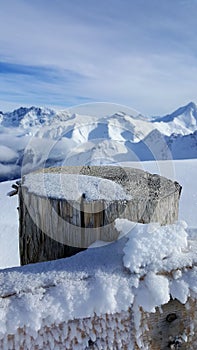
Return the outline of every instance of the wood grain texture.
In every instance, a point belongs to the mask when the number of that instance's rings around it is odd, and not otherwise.
[[[54,198],[46,197],[29,192],[25,182],[25,177],[18,189],[19,201],[19,229],[20,253],[21,265],[25,264],[57,259],[70,256],[84,249],[97,240],[101,240],[109,242],[117,239],[119,234],[115,228],[114,223],[117,218],[125,218],[135,222],[145,223],[154,222],[158,222],[163,225],[167,224],[171,224],[178,219],[178,211],[180,192],[181,188],[179,184],[157,175],[153,175],[138,169],[114,167],[97,167],[70,167],[46,169],[42,171],[52,173],[57,172],[70,173],[74,173],[91,176],[97,176],[114,181],[123,187],[126,194],[132,196],[128,201],[128,196],[124,199],[111,201],[105,200],[95,200],[89,201],[83,196],[74,201],[67,198]]]

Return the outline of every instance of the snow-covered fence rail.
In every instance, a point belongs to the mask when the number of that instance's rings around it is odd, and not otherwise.
[[[93,166],[86,166],[82,167],[67,167],[46,169],[42,171],[26,175],[23,180],[19,190],[19,227],[21,264],[25,264],[56,259],[70,256],[86,248],[98,240],[110,242],[118,238],[118,233],[114,225],[115,218],[126,218],[132,221],[141,223],[158,222],[163,225],[170,224],[176,221],[178,217],[178,209],[181,186],[177,183],[155,174],[153,175],[138,169],[105,166],[101,167]]]
[[[197,244],[194,237],[189,237],[184,223],[178,223],[174,225],[162,226],[155,224],[144,225],[140,224],[134,225],[126,220],[116,220],[116,226],[119,231],[127,234],[115,243],[99,248],[88,249],[68,259],[64,259],[48,262],[28,265],[1,272],[0,277],[0,297],[1,311],[0,334],[0,349],[64,350],[106,349],[113,350],[154,350],[175,349],[196,350],[197,346]]]
[[[143,320],[140,326],[141,327],[139,335],[135,330],[133,321],[133,315],[130,308],[127,312],[108,314],[104,314],[100,316],[95,316],[91,318],[77,319],[57,324],[46,325],[44,321],[42,327],[37,331],[30,331],[28,327],[18,328],[14,334],[8,334],[4,337],[0,339],[0,349],[14,349],[51,350],[55,349],[60,350],[92,350],[104,349],[115,350],[113,349],[122,350],[164,350],[169,349],[196,350],[197,342],[197,336],[195,332],[197,325],[196,318],[192,317],[192,309],[196,309],[197,305],[190,297],[186,305],[190,307],[188,311],[185,306],[176,301],[172,301],[165,305],[159,311],[158,307],[155,314],[142,313]],[[173,326],[173,317],[176,320]]]
[[[0,339],[0,349],[30,349],[35,350],[39,349],[46,350],[92,350],[104,349],[115,350],[164,350],[169,349],[196,350],[197,340],[197,336],[195,332],[197,325],[197,321],[192,314],[192,310],[197,308],[196,304],[190,297],[186,305],[190,308],[188,309],[177,300],[171,301],[153,314],[141,312],[142,320],[140,326],[140,331],[136,332],[134,324],[134,315],[131,308],[123,312],[111,314],[96,315],[88,318],[71,320],[67,322],[48,324],[44,321],[40,329],[36,331],[31,331],[27,325],[16,330],[15,334],[8,334]]]

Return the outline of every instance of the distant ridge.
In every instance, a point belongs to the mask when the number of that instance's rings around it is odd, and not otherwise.
[[[111,164],[130,161],[140,161],[174,159],[197,158],[197,107],[194,102],[190,102],[186,106],[182,106],[172,113],[164,116],[156,117],[145,117],[140,114],[129,114],[128,112],[118,110],[121,106],[117,105],[117,111],[110,116],[100,109],[99,116],[96,112],[91,115],[85,114],[79,114],[74,111],[56,111],[52,109],[37,107],[22,107],[8,113],[0,113],[0,181],[20,177],[21,167],[26,171],[31,171],[40,167],[68,165],[82,165],[86,164],[97,165]]]
[[[97,118],[101,121],[107,123],[107,120],[111,118],[114,120],[121,120],[124,126],[126,120],[126,127],[129,127],[128,123],[131,123],[131,129],[135,129],[134,134],[136,129],[136,136],[142,138],[146,136],[155,128],[161,132],[164,135],[170,136],[172,134],[177,134],[186,135],[194,132],[197,128],[197,105],[193,102],[191,102],[186,105],[179,108],[170,114],[164,116],[150,117],[135,113],[131,114],[118,110],[114,114],[105,116],[104,113],[99,118],[95,113],[92,117]],[[53,124],[59,120],[64,121],[72,117],[72,118],[77,120],[81,115],[66,111],[56,111],[53,109],[31,106],[33,107],[21,107],[11,112],[4,113],[0,112],[1,119],[0,120],[0,125],[7,127],[21,127],[25,129],[29,127]],[[86,113],[83,114],[83,121],[85,118]],[[117,105],[117,109],[119,109],[120,105]],[[95,104],[95,108],[97,108],[97,104]],[[85,106],[84,111],[85,113]]]
[[[157,117],[153,119],[153,122],[158,122],[162,121],[167,123],[174,120],[176,118],[184,114],[193,114],[196,119],[197,119],[197,107],[195,103],[193,102],[191,102],[186,105],[179,108],[177,110],[170,114],[168,114],[162,117]]]

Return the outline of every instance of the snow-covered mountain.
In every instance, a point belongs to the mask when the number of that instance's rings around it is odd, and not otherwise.
[[[158,128],[163,134],[165,131],[165,135],[169,136],[174,133],[175,134],[187,135],[197,130],[197,107],[195,103],[191,102],[185,106],[181,107],[171,114],[169,114],[163,117],[160,117],[154,118],[152,122],[153,122],[157,129]]]
[[[197,128],[197,107],[195,103],[191,102],[185,106],[179,108],[173,113],[160,117],[145,117],[140,114],[131,114],[119,111],[115,113],[105,115],[105,113],[100,112],[101,114],[88,115],[84,114],[84,107],[83,110],[83,114],[79,113],[74,113],[66,111],[56,111],[51,109],[38,107],[22,107],[11,112],[4,113],[0,111],[0,125],[4,127],[19,127],[27,130],[32,127],[45,126],[49,125],[56,128],[58,123],[63,123],[68,120],[70,126],[71,119],[77,125],[82,123],[87,124],[91,117],[92,123],[94,122],[99,124],[103,123],[127,129],[132,135],[132,141],[138,141],[143,138],[154,129],[159,130],[164,135],[170,136],[172,134],[176,134],[187,135],[193,133]],[[97,104],[95,104],[95,108],[97,108]]]
[[[95,104],[95,112],[91,115],[85,114],[85,108],[82,109],[83,113],[79,113],[81,109],[67,111],[56,111],[51,109],[35,107],[26,108],[22,107],[9,113],[0,112],[0,180],[10,179],[21,176],[21,167],[23,173],[39,167],[59,165],[108,164],[112,164],[127,161],[140,161],[145,160],[197,158],[197,106],[192,102],[187,105],[178,109],[173,113],[160,117],[146,117],[136,113],[129,113],[129,109],[121,111],[117,108],[117,112],[110,113],[110,107],[107,111],[100,109],[96,112],[97,104]],[[87,111],[94,110],[91,106]]]
[[[27,128],[45,124],[48,124],[49,120],[55,116],[55,111],[49,109],[37,107],[31,107],[29,108],[23,107],[20,108],[13,111],[14,112],[9,112],[4,114],[0,111],[0,117],[1,125],[5,127],[18,127]]]

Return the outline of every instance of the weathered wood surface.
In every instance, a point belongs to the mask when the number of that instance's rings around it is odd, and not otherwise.
[[[176,221],[178,217],[178,207],[181,188],[179,184],[157,175],[152,175],[141,170],[128,168],[112,167],[88,167],[69,167],[44,169],[43,172],[60,172],[69,174],[79,174],[91,176],[96,176],[114,181],[122,186],[127,194],[132,195],[131,199],[108,201],[104,200],[92,201],[87,201],[83,196],[80,200],[72,201],[65,198],[60,199],[41,196],[29,192],[25,184],[25,177],[19,189],[19,231],[20,251],[21,265],[41,261],[46,261],[70,256],[84,249],[97,240],[109,242],[118,239],[118,233],[114,225],[115,218],[126,218],[132,221],[141,223],[158,222],[163,225],[172,223]]]
[[[196,300],[189,298],[187,305],[182,304],[175,299],[166,304],[161,308],[162,312],[161,313],[158,309],[156,313],[151,313],[147,319],[148,314],[145,314],[143,322],[147,324],[147,331],[144,332],[143,336],[145,343],[149,343],[150,349],[158,350],[173,349],[179,349],[183,350],[190,349],[196,349],[197,343],[197,335],[193,333],[196,328],[197,324],[196,313],[197,309],[197,305]]]

